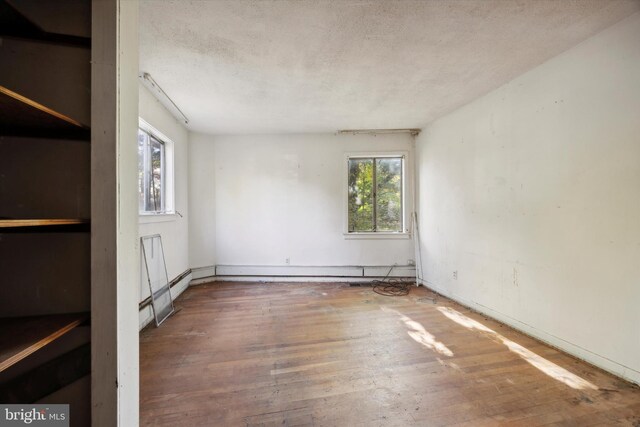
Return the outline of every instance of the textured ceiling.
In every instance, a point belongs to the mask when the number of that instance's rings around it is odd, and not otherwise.
[[[482,95],[624,18],[640,9],[640,2],[632,0],[582,0],[354,1],[178,1],[142,0],[140,8],[140,71],[149,72],[191,120],[189,129],[209,133],[272,133],[331,132],[339,129],[421,127],[438,117]]]

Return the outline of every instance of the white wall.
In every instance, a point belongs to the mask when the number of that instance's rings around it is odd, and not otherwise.
[[[383,135],[344,135],[322,134],[286,135],[212,136],[196,134],[191,136],[190,148],[191,174],[190,180],[191,190],[191,219],[191,266],[236,265],[285,266],[287,257],[293,266],[407,265],[407,260],[414,259],[412,239],[350,240],[343,235],[343,222],[346,211],[344,192],[346,187],[345,153],[353,151],[387,151],[402,150],[411,153],[407,165],[412,166],[413,137],[407,134]],[[411,199],[406,208],[411,212]]]
[[[189,163],[188,158],[189,134],[185,127],[176,119],[165,108],[151,93],[146,87],[139,83],[139,114],[141,118],[170,139],[173,143],[174,165],[174,202],[175,210],[181,214],[149,216],[139,215],[139,236],[158,234],[162,236],[168,279],[172,280],[190,268],[189,259],[189,241],[188,176]],[[150,295],[148,284],[144,275],[144,264],[141,264],[140,295],[140,302]],[[141,326],[149,321],[152,314],[150,306],[140,312],[140,322]],[[182,291],[184,287],[174,287],[172,291],[174,298]]]
[[[640,14],[636,14],[479,99],[434,122],[418,139],[419,205],[425,283],[439,291],[604,368],[640,383],[640,168]]]
[[[189,235],[189,248],[190,264],[192,268],[216,266],[216,225],[215,192],[216,188],[215,181],[215,171],[213,167],[213,160],[215,156],[214,144],[210,140],[214,137],[191,133],[190,138],[189,161],[190,168],[189,177],[189,203],[191,215],[190,220],[191,224]],[[206,276],[215,274],[215,270],[204,275]]]

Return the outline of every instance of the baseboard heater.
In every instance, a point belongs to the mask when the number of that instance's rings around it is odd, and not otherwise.
[[[383,277],[387,275],[392,266],[258,266],[236,265],[218,265],[213,269],[207,269],[214,272],[215,277],[235,276],[262,277],[260,276],[275,277],[337,277],[352,278]],[[389,277],[415,277],[415,266],[394,266]]]
[[[191,269],[188,269],[182,273],[178,276],[169,282],[169,285],[170,289],[171,289],[179,283],[192,272]],[[139,303],[139,311],[151,304],[151,296],[149,296]]]

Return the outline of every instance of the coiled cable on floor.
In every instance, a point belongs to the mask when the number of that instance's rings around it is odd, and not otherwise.
[[[389,278],[390,275],[395,265],[390,268],[385,277],[381,280],[373,280],[373,291],[379,295],[388,296],[404,296],[409,294],[411,285],[412,286],[416,283],[412,281],[405,279]]]

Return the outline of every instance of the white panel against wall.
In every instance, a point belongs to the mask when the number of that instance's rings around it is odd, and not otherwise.
[[[412,156],[413,138],[407,134],[383,135],[291,135],[209,136],[194,134],[190,141],[191,177],[191,267],[214,265],[288,265],[323,266],[376,265],[406,265],[408,260],[414,259],[412,239],[358,240],[344,239],[343,224],[346,208],[344,199],[345,173],[345,153],[356,151],[408,151]],[[412,211],[411,197],[408,197],[407,210]],[[411,159],[406,165],[412,169]]]
[[[112,89],[118,91],[118,116],[117,120],[118,136],[117,162],[118,172],[117,187],[118,220],[117,235],[118,257],[118,298],[117,302],[118,322],[118,425],[124,426],[137,423],[139,416],[139,337],[133,326],[137,319],[137,309],[135,283],[139,273],[139,266],[136,261],[139,247],[135,238],[136,232],[135,212],[138,200],[135,188],[131,192],[126,184],[135,182],[137,178],[137,150],[130,145],[132,140],[137,137],[138,95],[136,74],[138,67],[138,45],[132,41],[137,40],[138,30],[138,1],[118,0],[118,85]],[[100,416],[92,412],[92,425],[110,424],[105,418],[99,422]],[[98,335],[91,338],[93,342],[101,339]],[[94,306],[92,308],[92,320],[95,316]],[[97,379],[91,378],[94,385]]]
[[[631,17],[470,104],[433,123],[418,139],[420,226],[426,281],[437,289],[619,375],[640,383],[640,294],[638,264],[640,257],[640,94],[640,13]]]
[[[136,214],[137,210],[137,196],[135,188],[137,156],[135,144],[138,110],[137,76],[138,68],[138,1],[94,0],[92,6],[91,141],[91,254],[91,311],[92,373],[91,378],[92,426],[122,426],[137,425],[139,418],[139,333],[131,325],[136,323],[138,315],[138,293],[139,273]]]

